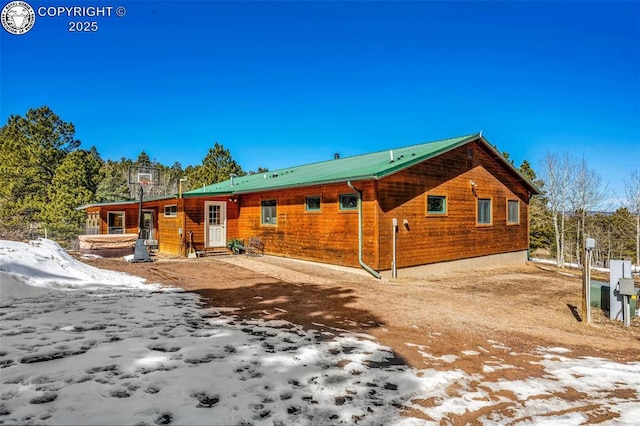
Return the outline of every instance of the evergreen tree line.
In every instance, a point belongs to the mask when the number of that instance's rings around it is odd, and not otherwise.
[[[28,110],[25,116],[11,116],[0,130],[0,238],[23,239],[32,237],[34,228],[40,232],[44,226],[61,239],[72,238],[84,232],[85,213],[76,209],[81,205],[137,199],[140,187],[127,181],[129,168],[133,166],[152,166],[160,169],[160,181],[145,190],[145,198],[178,194],[181,178],[183,191],[225,180],[232,174],[241,176],[246,174],[224,146],[215,142],[199,165],[183,167],[178,161],[169,167],[151,159],[143,150],[136,159],[103,160],[95,147],[83,149],[79,140],[75,139],[75,129],[72,123],[63,122],[49,107]],[[603,200],[611,198],[610,190],[603,185],[597,172],[589,167],[585,159],[577,160],[566,153],[547,153],[541,162],[540,177],[526,159],[518,170],[543,192],[530,200],[530,245],[532,250],[555,256],[558,266],[564,266],[565,262],[581,262],[585,238],[596,238],[595,262],[607,266],[609,259],[631,258],[640,265],[640,173],[636,170],[630,173],[622,198],[624,206],[611,213],[601,213]],[[259,168],[257,173],[266,172],[266,168]],[[507,152],[502,155],[509,160]]]
[[[151,159],[143,150],[135,160],[122,157],[119,161],[103,160],[95,147],[84,149],[76,138],[74,125],[62,120],[47,106],[28,110],[25,116],[12,115],[0,130],[0,238],[11,239],[24,239],[43,234],[45,227],[50,237],[54,235],[60,239],[71,238],[84,233],[85,211],[78,211],[77,207],[88,204],[138,199],[140,186],[129,182],[129,167],[150,166],[158,168],[160,179],[155,185],[146,187],[144,191],[144,199],[178,193],[181,179],[186,178],[182,183],[182,190],[186,191],[228,179],[231,173],[241,176],[246,174],[224,146],[216,142],[203,159],[201,164],[184,168],[178,161],[169,167]],[[264,167],[257,172],[265,172]]]

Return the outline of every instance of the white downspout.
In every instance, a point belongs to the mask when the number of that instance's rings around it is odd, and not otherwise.
[[[358,259],[360,266],[376,278],[380,279],[381,275],[363,262],[363,246],[362,205],[362,192],[354,187],[350,180],[346,183],[349,187],[357,193],[358,222]]]

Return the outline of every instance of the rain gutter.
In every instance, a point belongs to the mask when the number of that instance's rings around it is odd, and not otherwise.
[[[357,193],[358,222],[358,259],[360,266],[376,278],[380,279],[381,275],[363,262],[363,226],[362,221],[362,192],[354,187],[351,182],[352,181],[347,181],[347,185],[353,190]]]

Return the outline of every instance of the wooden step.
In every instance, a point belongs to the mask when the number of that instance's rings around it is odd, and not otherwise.
[[[198,257],[208,256],[225,255],[230,254],[230,251],[226,248],[207,248],[209,249],[198,251],[196,251],[197,258]]]

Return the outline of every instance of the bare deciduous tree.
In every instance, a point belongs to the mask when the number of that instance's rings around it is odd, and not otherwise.
[[[556,244],[556,258],[557,266],[564,267],[565,214],[568,207],[568,186],[572,161],[567,153],[560,154],[556,152],[547,152],[542,159],[541,170],[541,174],[545,184],[545,191],[548,207],[552,215]]]
[[[636,266],[640,266],[640,173],[638,169],[631,172],[628,180],[625,180],[625,186],[626,204],[630,211],[635,216],[636,222]]]
[[[597,172],[588,165],[584,156],[579,162],[571,161],[569,165],[569,170],[570,174],[568,184],[569,188],[568,197],[571,209],[577,221],[576,226],[576,238],[575,242],[576,254],[576,258],[579,264],[581,263],[580,256],[585,243],[586,235],[585,231],[587,218],[590,213],[600,207],[607,198],[608,192],[608,188],[603,185],[601,177]]]

